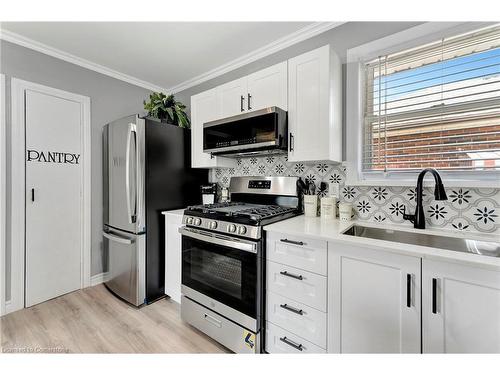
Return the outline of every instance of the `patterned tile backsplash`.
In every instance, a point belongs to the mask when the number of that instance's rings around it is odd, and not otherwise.
[[[320,182],[326,182],[327,189],[323,191],[316,190],[319,196],[328,195],[328,183],[338,183],[340,190],[340,201],[352,202],[356,219],[376,222],[395,223],[412,226],[408,221],[403,220],[403,214],[406,205],[407,213],[413,213],[415,209],[415,188],[404,187],[350,186],[345,186],[346,171],[344,166],[337,164],[320,163],[314,164],[296,163],[288,162],[286,156],[275,156],[253,157],[237,159],[237,166],[233,168],[217,168],[211,170],[211,180],[218,183],[222,187],[228,187],[230,178],[234,176],[299,176],[307,180],[312,180],[319,188]],[[447,188],[448,201],[434,201],[432,189],[425,188],[424,193],[424,209],[428,227],[453,229],[463,231],[471,231],[493,233],[500,233],[500,189],[486,188]]]

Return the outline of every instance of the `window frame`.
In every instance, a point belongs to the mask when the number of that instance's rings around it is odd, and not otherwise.
[[[346,159],[347,173],[346,184],[356,186],[371,186],[375,185],[390,186],[414,186],[419,171],[362,171],[362,160],[365,87],[365,71],[364,64],[380,56],[413,48],[442,39],[497,24],[494,22],[429,22],[351,49],[347,50],[347,80],[345,97],[346,101]],[[482,171],[444,171],[440,172],[446,187],[489,187],[500,188],[500,170],[484,170]]]

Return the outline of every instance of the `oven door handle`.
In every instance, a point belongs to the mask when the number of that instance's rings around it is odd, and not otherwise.
[[[257,245],[256,243],[235,238],[224,236],[219,235],[208,232],[192,229],[184,227],[180,227],[179,232],[181,235],[214,244],[245,251],[253,253],[257,253]]]

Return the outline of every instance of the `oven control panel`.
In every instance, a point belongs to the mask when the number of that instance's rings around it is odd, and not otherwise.
[[[271,181],[269,180],[250,180],[248,183],[248,188],[259,189],[270,189],[271,187]]]
[[[241,224],[232,223],[219,220],[189,216],[183,216],[182,223],[190,227],[196,227],[201,229],[205,229],[213,231],[230,235],[235,235],[255,239],[259,239],[261,236],[261,227],[257,226],[253,226]]]

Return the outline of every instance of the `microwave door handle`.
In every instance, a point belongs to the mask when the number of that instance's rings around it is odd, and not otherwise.
[[[126,163],[125,167],[126,171],[125,183],[126,187],[127,206],[128,220],[130,224],[135,223],[136,212],[137,206],[137,193],[135,197],[134,209],[134,213],[132,213],[130,181],[131,174],[130,169],[130,158],[131,146],[132,134],[136,135],[136,131],[135,124],[130,123],[127,136],[126,153]]]

